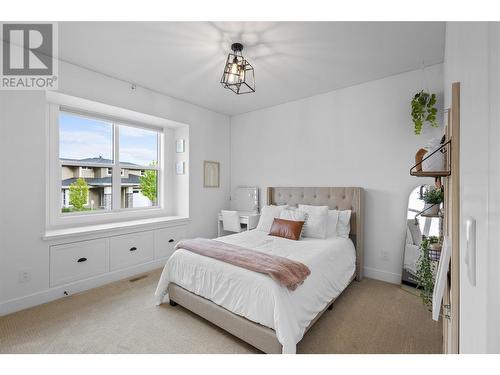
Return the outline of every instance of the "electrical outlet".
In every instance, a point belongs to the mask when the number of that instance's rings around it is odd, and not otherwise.
[[[382,260],[384,261],[388,261],[389,259],[389,254],[387,250],[382,250],[381,255]]]
[[[31,278],[31,274],[29,270],[23,270],[19,271],[19,283],[25,283],[29,282]]]

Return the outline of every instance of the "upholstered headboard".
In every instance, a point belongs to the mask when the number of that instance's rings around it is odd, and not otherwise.
[[[293,206],[298,204],[319,205],[327,205],[329,209],[352,210],[350,225],[350,237],[354,244],[356,249],[356,278],[359,282],[363,276],[363,266],[364,254],[363,249],[364,243],[363,218],[364,214],[363,209],[363,189],[359,187],[268,187],[267,192],[267,204],[281,205],[286,204]]]

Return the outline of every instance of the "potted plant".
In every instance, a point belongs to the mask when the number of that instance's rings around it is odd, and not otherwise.
[[[432,94],[422,91],[416,93],[411,102],[411,112],[412,120],[414,124],[414,131],[416,135],[421,134],[424,123],[428,123],[433,127],[438,127],[439,125],[437,121],[437,108],[435,107],[436,101],[436,94],[432,93]]]
[[[432,303],[432,297],[434,289],[435,275],[435,270],[436,264],[432,261],[429,253],[431,240],[428,238],[424,237],[420,245],[421,252],[419,258],[417,262],[417,270],[416,274],[417,278],[417,287],[420,291],[420,296],[423,302],[427,307],[431,307]]]
[[[425,202],[424,209],[424,214],[431,215],[438,215],[441,203],[442,203],[444,198],[444,194],[442,190],[434,187],[429,187],[424,190],[421,194],[419,198]]]

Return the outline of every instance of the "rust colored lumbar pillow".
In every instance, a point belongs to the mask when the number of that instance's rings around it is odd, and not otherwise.
[[[299,240],[304,222],[305,221],[295,221],[275,218],[271,227],[269,235],[286,238],[293,240]]]

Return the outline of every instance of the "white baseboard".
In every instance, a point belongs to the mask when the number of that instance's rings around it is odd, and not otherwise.
[[[105,273],[101,275],[64,285],[45,290],[29,295],[5,301],[0,304],[0,316],[8,314],[45,303],[77,293],[104,285],[113,282],[156,269],[164,266],[167,259],[159,259],[150,262],[119,270]]]
[[[390,272],[377,269],[368,267],[364,267],[364,275],[365,277],[383,281],[390,283],[397,284],[401,284],[401,279],[402,275],[400,274]]]

